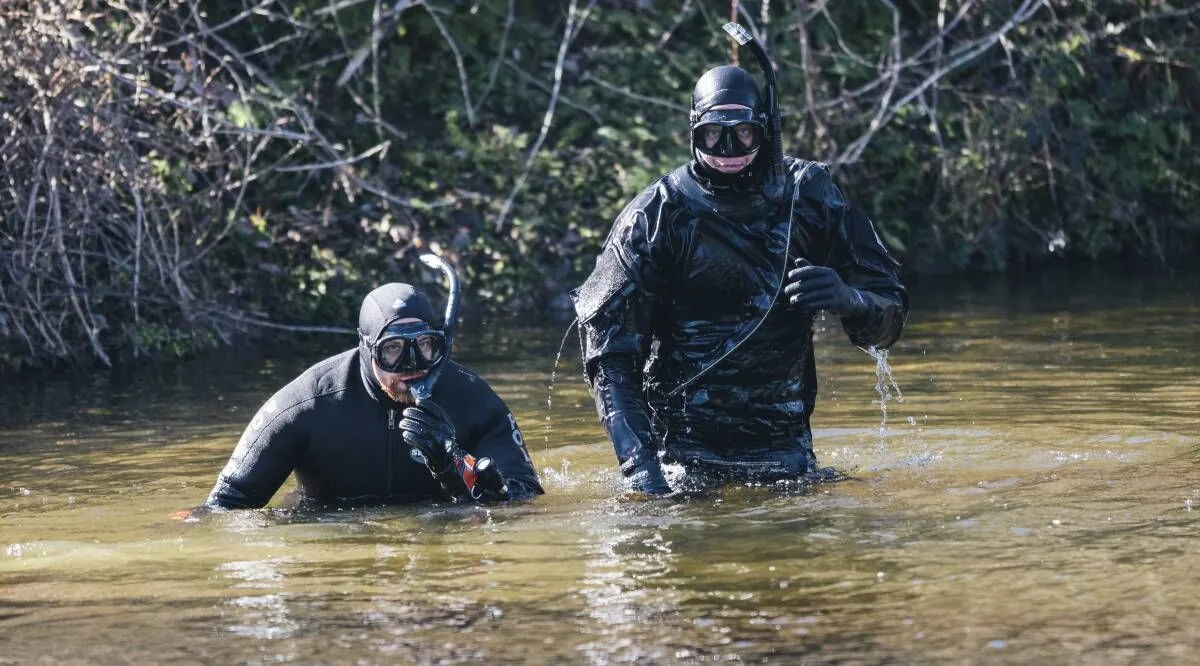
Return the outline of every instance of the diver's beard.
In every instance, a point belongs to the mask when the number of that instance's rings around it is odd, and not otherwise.
[[[397,391],[385,384],[381,384],[382,391],[393,401],[401,405],[410,406],[415,404],[415,399],[409,389],[405,389],[401,391]]]
[[[422,380],[428,375],[428,371],[397,373],[386,373],[380,370],[377,364],[372,363],[372,370],[374,374],[375,381],[378,385],[380,390],[391,400],[401,405],[408,406],[414,405],[416,401],[411,391],[412,383]]]

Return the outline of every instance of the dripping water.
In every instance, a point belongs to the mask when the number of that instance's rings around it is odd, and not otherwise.
[[[879,350],[873,346],[865,350],[876,362],[876,382],[875,389],[878,395],[878,400],[874,401],[881,409],[881,421],[879,427],[879,452],[883,453],[886,447],[886,436],[888,416],[888,403],[894,400],[898,403],[903,403],[904,399],[903,395],[893,376],[892,370],[888,362],[888,349]]]
[[[568,326],[561,340],[556,354],[549,385],[547,386],[546,413],[544,420],[544,438],[547,450],[549,449],[552,424],[553,394],[557,378],[557,372],[566,342],[572,330],[579,321],[576,317]]]

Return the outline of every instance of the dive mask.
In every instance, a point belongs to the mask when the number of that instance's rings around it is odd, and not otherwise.
[[[695,116],[692,125],[692,140],[696,150],[705,154],[722,157],[739,157],[753,154],[759,150],[766,135],[765,117],[751,108],[710,110]]]
[[[422,321],[402,324],[388,324],[371,345],[372,358],[381,371],[395,373],[427,370],[437,367],[446,357],[447,346],[444,332],[430,327]]]

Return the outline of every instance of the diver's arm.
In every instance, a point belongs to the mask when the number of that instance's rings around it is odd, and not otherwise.
[[[842,318],[843,328],[853,343],[861,348],[875,347],[881,349],[890,347],[901,335],[909,310],[907,293],[899,278],[899,265],[886,249],[876,232],[870,218],[852,207],[847,207],[842,216],[844,233],[839,244],[846,248],[834,254],[840,257],[839,272],[850,286],[857,290],[863,301],[861,312]]]
[[[657,458],[657,447],[651,434],[649,408],[642,390],[642,370],[652,339],[652,326],[665,280],[661,267],[669,255],[660,217],[671,207],[664,205],[667,190],[660,184],[648,189],[626,207],[617,220],[591,275],[574,295],[583,340],[585,372],[593,393],[598,414],[614,448],[622,472],[634,488],[654,495],[669,492]]]
[[[259,508],[266,505],[294,469],[300,451],[307,438],[306,429],[299,422],[302,412],[294,407],[277,411],[276,406],[289,402],[288,389],[284,389],[265,404],[247,426],[237,446],[219,476],[205,503],[207,508],[226,509]]]
[[[485,404],[495,404],[481,425],[479,434],[473,434],[472,441],[464,442],[463,446],[478,461],[488,457],[493,461],[495,477],[490,478],[485,474],[477,474],[474,483],[482,487],[476,499],[484,501],[493,500],[528,500],[544,493],[516,420],[498,396],[494,402],[488,400]],[[506,493],[499,492],[497,486],[500,481],[507,489]]]
[[[609,355],[601,358],[589,373],[598,413],[613,446],[622,474],[629,479],[633,489],[652,494],[662,494],[670,491],[663,476],[651,430],[648,405],[641,391],[640,372],[632,368],[627,358]]]
[[[899,264],[891,255],[878,236],[870,219],[848,203],[823,164],[797,161],[792,164],[793,171],[803,176],[799,185],[803,199],[817,206],[821,214],[820,233],[815,234],[815,246],[810,248],[813,261],[824,265],[792,269],[785,291],[795,304],[799,292],[822,287],[826,293],[808,300],[824,301],[809,309],[826,309],[840,315],[844,329],[853,343],[861,347],[887,348],[900,337],[908,312],[908,297],[899,277]]]

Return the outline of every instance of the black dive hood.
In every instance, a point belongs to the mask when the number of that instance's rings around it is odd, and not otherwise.
[[[713,186],[740,189],[758,189],[763,183],[763,164],[769,163],[764,157],[768,150],[762,150],[768,144],[760,138],[769,131],[763,100],[753,76],[739,67],[726,65],[709,69],[697,81],[693,89],[689,119],[689,129],[691,152],[695,171]],[[704,156],[743,157],[750,154],[754,155],[750,164],[737,173],[724,173],[705,163]],[[761,137],[747,150],[733,138],[732,129],[741,124],[747,124],[756,128]],[[705,127],[719,127],[723,129],[721,137],[714,146],[704,147],[701,135]],[[745,109],[717,109],[725,105],[739,105]]]
[[[773,202],[778,202],[790,197],[786,186],[787,182],[783,156],[780,119],[778,109],[776,79],[773,64],[761,43],[741,25],[735,22],[729,22],[722,27],[739,45],[749,47],[763,72],[766,81],[764,105],[767,116],[769,138],[771,150],[764,189],[764,195]]]
[[[400,319],[417,319],[433,326],[435,316],[433,308],[426,296],[410,285],[401,283],[389,283],[376,288],[364,300],[360,310],[358,330],[359,340],[360,373],[364,382],[374,397],[380,400],[389,399],[382,390],[372,370],[374,346],[388,328]],[[427,254],[419,257],[425,265],[441,270],[449,282],[447,301],[444,312],[441,330],[444,340],[444,351],[436,365],[421,379],[409,383],[410,390],[417,404],[429,398],[438,379],[450,356],[460,296],[459,280],[452,266],[436,255]]]

